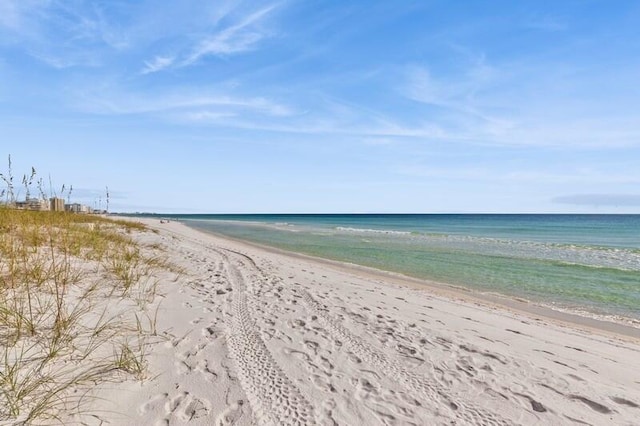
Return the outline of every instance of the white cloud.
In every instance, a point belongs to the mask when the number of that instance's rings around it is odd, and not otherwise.
[[[259,24],[276,6],[272,5],[253,13],[238,23],[227,28],[201,41],[187,58],[182,63],[182,65],[190,65],[196,62],[202,58],[209,55],[229,55],[244,52],[253,49],[257,43],[265,37],[267,34],[259,29]]]
[[[456,179],[465,180],[471,180],[475,181],[492,179],[492,174],[486,168],[472,167],[466,167],[462,168],[458,167],[446,167],[436,166],[414,165],[403,165],[395,168],[394,172],[400,175],[424,178],[443,179],[452,180]]]
[[[148,74],[157,72],[166,68],[170,66],[174,63],[175,58],[168,56],[156,56],[153,60],[149,61],[145,61],[145,66],[141,72],[141,74]]]
[[[69,2],[50,0],[25,0],[21,1],[1,0],[0,5],[0,31],[5,30],[0,37],[0,44],[14,44],[34,58],[56,69],[60,69],[76,66],[95,66],[101,63],[105,56],[104,48],[121,49],[127,46],[127,38],[125,34],[112,28],[102,14],[97,6],[92,7],[82,2]]]
[[[205,90],[182,89],[180,94],[171,94],[149,95],[125,93],[114,93],[113,89],[108,88],[99,93],[83,91],[78,94],[78,100],[76,107],[86,112],[110,115],[145,114],[167,114],[171,117],[187,120],[195,120],[199,121],[250,114],[264,115],[274,117],[281,117],[293,114],[292,109],[285,105],[262,97],[240,97],[214,93],[207,94]]]
[[[447,77],[437,78],[433,76],[431,71],[428,67],[416,65],[408,66],[404,72],[407,83],[402,91],[405,96],[416,101],[477,114],[474,110],[478,100],[475,95],[486,90],[499,80],[500,74],[496,68],[490,65],[483,54],[473,56],[460,47],[456,50],[463,50],[465,56],[470,57],[464,61],[466,65],[461,70],[448,72]]]
[[[531,29],[548,32],[553,32],[564,31],[568,29],[568,24],[557,17],[549,15],[535,15],[530,17],[525,22],[524,26]]]
[[[224,112],[218,111],[202,110],[204,111],[188,112],[177,117],[186,121],[203,122],[208,122],[217,121],[221,119],[226,119],[238,116],[237,114],[232,112]]]
[[[43,50],[36,50],[28,52],[30,55],[49,66],[58,70],[61,70],[77,66],[92,67],[98,67],[101,63],[101,58],[93,53],[86,51],[66,52],[63,54],[56,54],[45,49]]]
[[[403,91],[408,98],[416,101],[430,104],[446,106],[450,104],[451,93],[447,93],[443,90],[444,86],[436,83],[429,70],[425,67],[419,67],[411,66],[407,71],[408,83],[407,87]],[[447,91],[451,91],[450,87]]]
[[[159,55],[148,61],[144,61],[144,67],[140,74],[148,74],[156,72],[172,67],[183,67],[192,65],[204,58],[211,55],[228,56],[254,50],[260,41],[270,34],[262,28],[263,22],[277,5],[272,5],[254,12],[232,24],[208,36],[200,37],[199,41],[187,43],[189,47],[182,47],[173,55]],[[211,19],[215,27],[219,26],[223,19],[231,20],[232,8],[229,3]]]
[[[600,91],[594,82],[598,77],[586,75],[576,68],[569,69],[561,63],[550,63],[538,64],[531,61],[505,65],[499,70],[480,57],[469,69],[451,73],[437,79],[427,67],[409,66],[404,71],[405,82],[399,91],[407,98],[424,105],[424,117],[441,130],[443,137],[468,141],[475,144],[494,145],[522,145],[567,148],[627,147],[640,145],[640,130],[638,118],[626,112],[612,113],[610,105],[636,102],[624,96],[615,99],[615,95]],[[414,126],[401,126],[405,133],[419,136],[422,131]]]
[[[574,194],[572,195],[559,196],[552,199],[552,203],[586,206],[640,206],[640,194]]]
[[[384,137],[366,137],[362,139],[362,143],[366,145],[375,146],[385,146],[392,145],[396,144],[397,141],[392,138]]]
[[[50,0],[2,0],[0,3],[0,26],[16,31],[22,32],[28,29],[24,27],[30,20],[30,15],[35,15],[38,13],[35,13],[47,7],[51,2]]]
[[[19,27],[20,17],[20,12],[18,8],[18,2],[8,0],[6,1],[0,1],[0,25],[9,28],[14,29]]]
[[[499,78],[499,72],[493,67],[487,64],[484,56],[476,57],[468,68],[457,74],[453,73],[446,78],[436,79],[427,67],[409,66],[404,73],[406,82],[400,91],[404,96],[414,101],[424,104],[429,109],[425,117],[432,123],[427,126],[431,129],[427,134],[449,138],[474,139],[482,144],[488,141],[497,142],[509,134],[516,124],[512,117],[512,111],[501,105],[492,105],[495,101],[486,102],[486,92],[490,92],[492,87]],[[417,136],[422,130],[413,129]],[[432,131],[438,128],[437,135]]]
[[[51,0],[0,0],[0,45],[7,44],[14,44],[18,43],[22,45],[36,42],[40,39],[43,22],[48,16],[49,10],[51,4]]]
[[[478,165],[452,166],[443,166],[437,163],[429,164],[414,164],[403,164],[396,166],[393,170],[396,174],[416,177],[452,180],[470,180],[476,182],[507,182],[522,185],[532,184],[537,186],[546,185],[556,187],[560,186],[593,185],[616,185],[620,187],[630,187],[640,184],[640,175],[636,173],[629,173],[601,170],[584,170],[570,166],[567,170],[558,171],[552,167],[547,169],[541,167],[531,168],[531,166],[514,170],[507,165],[484,164]]]

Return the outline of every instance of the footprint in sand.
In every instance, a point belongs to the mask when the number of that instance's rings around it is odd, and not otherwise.
[[[189,394],[187,394],[182,400],[181,402],[174,412],[174,415],[179,419],[185,422],[195,419],[207,416],[211,408],[208,402],[196,398]]]
[[[138,412],[140,415],[144,415],[159,408],[168,397],[168,393],[162,393],[153,396],[145,403],[138,408]]]
[[[215,421],[215,426],[223,426],[232,425],[236,423],[242,415],[242,409],[244,401],[240,400],[236,403],[232,404],[217,417]]]
[[[211,410],[211,406],[209,402],[205,400],[197,398],[187,392],[181,392],[170,397],[168,393],[163,393],[152,396],[149,400],[138,408],[138,415],[143,416],[155,411],[161,418],[156,421],[154,425],[170,425],[172,417],[184,423],[195,419],[207,416]]]
[[[207,381],[212,382],[216,381],[218,377],[218,374],[213,371],[213,370],[209,368],[207,359],[202,359],[204,360],[200,360],[194,369],[197,372],[203,375]]]

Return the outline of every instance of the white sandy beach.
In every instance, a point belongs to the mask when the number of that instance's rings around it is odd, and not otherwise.
[[[401,424],[412,425],[522,425],[545,424],[640,425],[640,342],[632,337],[571,325],[474,300],[466,296],[434,290],[358,268],[281,253],[195,231],[177,222],[160,224],[157,220],[142,220],[161,232],[141,234],[135,238],[147,244],[159,243],[166,249],[169,260],[185,270],[179,279],[159,282],[159,291],[165,295],[159,309],[157,327],[165,338],[148,349],[149,376],[144,381],[99,385],[88,411],[94,414],[77,419],[89,424],[137,425],[278,425],[282,424],[355,425]]]

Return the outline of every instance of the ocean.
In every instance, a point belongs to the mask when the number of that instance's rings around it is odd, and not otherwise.
[[[357,214],[303,215],[295,214],[251,215],[163,215],[183,222],[191,227],[296,252],[367,266],[482,292],[520,298],[555,309],[605,319],[637,323],[640,318],[640,215],[563,215],[427,214],[421,215]]]

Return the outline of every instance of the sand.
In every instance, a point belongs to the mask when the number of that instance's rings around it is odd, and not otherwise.
[[[447,291],[365,269],[270,250],[193,230],[179,223],[142,220],[160,232],[136,236],[142,243],[163,245],[171,262],[185,269],[179,279],[159,282],[159,289],[165,296],[159,308],[157,326],[162,337],[148,349],[148,375],[145,380],[96,386],[86,414],[77,418],[88,424],[145,425],[276,425],[284,424],[353,425],[403,424],[428,425],[459,424],[506,425],[561,424],[624,425],[640,424],[640,341],[632,336],[586,326],[500,306],[459,293]]]

